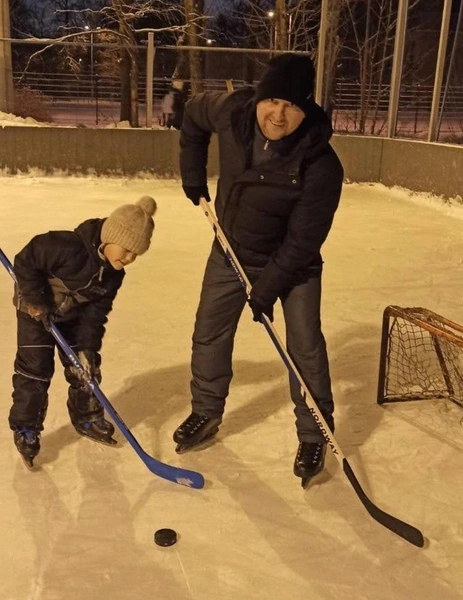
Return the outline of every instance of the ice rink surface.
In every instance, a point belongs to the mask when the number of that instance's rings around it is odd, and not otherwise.
[[[35,473],[29,472],[18,457],[7,422],[11,399],[11,379],[15,348],[15,322],[11,280],[4,268],[0,280],[1,434],[0,543],[0,600],[460,600],[463,596],[463,412],[455,405],[442,401],[376,405],[376,392],[382,312],[387,305],[422,306],[463,324],[463,209],[439,199],[371,185],[346,185],[332,230],[323,250],[325,263],[322,319],[329,352],[336,405],[336,438],[368,496],[382,509],[421,529],[427,541],[423,550],[413,546],[374,521],[362,506],[333,454],[328,453],[326,469],[305,492],[291,471],[297,443],[285,369],[262,325],[253,322],[250,311],[243,313],[235,344],[234,377],[223,423],[216,442],[203,450],[176,456],[171,433],[189,413],[189,365],[192,330],[204,266],[213,235],[203,212],[184,198],[178,180],[23,176],[1,177],[0,245],[11,260],[33,235],[52,229],[71,229],[87,218],[107,216],[115,207],[150,193],[157,201],[156,227],[151,249],[130,267],[109,319],[103,350],[103,390],[145,451],[164,462],[200,471],[207,478],[204,490],[194,490],[154,477],[117,430],[117,447],[102,446],[76,435],[67,415],[65,380],[59,367],[50,389],[50,405]],[[154,532],[164,526],[178,531],[178,543],[168,549],[154,545]],[[285,327],[278,307],[274,326],[283,336]]]

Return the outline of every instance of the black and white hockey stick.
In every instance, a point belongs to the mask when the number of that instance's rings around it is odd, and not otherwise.
[[[372,502],[366,495],[345,456],[337,443],[317,405],[312,397],[297,368],[288,353],[273,325],[266,315],[262,315],[262,322],[289,372],[300,384],[302,393],[310,411],[322,433],[328,445],[341,465],[345,474],[368,513],[378,522],[399,536],[418,547],[423,547],[424,541],[422,533],[416,528],[383,511]],[[216,218],[215,214],[206,200],[202,198],[199,203],[213,228],[216,236],[226,255],[235,271],[249,298],[251,291],[251,285],[244,270],[241,266]]]
[[[110,416],[116,425],[148,469],[156,475],[172,482],[194,488],[199,489],[204,488],[204,477],[200,473],[166,464],[154,458],[145,452],[100,388],[97,382],[92,379],[88,379],[87,383],[95,396]],[[83,370],[83,366],[76,355],[61,334],[55,324],[50,323],[50,331],[57,343],[68,358],[76,368]],[[0,248],[0,260],[15,282],[16,280],[12,265],[4,253]]]

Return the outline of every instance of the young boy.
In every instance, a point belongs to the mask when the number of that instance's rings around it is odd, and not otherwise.
[[[14,443],[27,464],[31,466],[40,449],[40,436],[48,405],[48,390],[54,371],[55,340],[47,328],[49,321],[55,322],[83,365],[87,376],[100,382],[101,348],[108,314],[125,274],[124,268],[148,250],[154,227],[153,215],[156,210],[156,203],[150,196],[144,196],[135,204],[119,206],[107,219],[96,218],[84,221],[73,231],[51,231],[34,237],[15,257],[14,270],[17,280],[14,299],[17,311],[18,348],[14,365],[13,386],[13,403],[9,416],[9,424],[14,433]],[[105,444],[115,444],[113,425],[104,418],[104,410],[92,393],[81,370],[74,367],[58,347],[58,352],[69,387],[67,405],[71,421],[78,433]]]

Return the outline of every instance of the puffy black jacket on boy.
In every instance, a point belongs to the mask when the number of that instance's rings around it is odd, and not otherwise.
[[[15,292],[14,302],[18,310],[27,312],[26,305],[44,306],[56,322],[78,319],[77,341],[78,347],[96,351],[100,350],[108,314],[112,308],[112,304],[125,275],[125,270],[118,271],[100,257],[98,250],[101,243],[101,229],[104,219],[91,219],[82,223],[73,231],[53,231],[35,236],[16,256],[14,262],[14,269],[18,282]]]
[[[218,219],[240,262],[245,266],[265,267],[253,289],[253,294],[264,305],[271,305],[287,290],[319,274],[322,268],[320,249],[330,230],[339,201],[343,177],[342,165],[329,143],[332,133],[332,128],[324,111],[314,103],[307,117],[293,134],[276,142],[266,142],[272,154],[269,160],[262,162],[253,162],[253,147],[257,128],[255,110],[254,89],[245,88],[232,93],[201,94],[194,97],[186,104],[180,142],[180,163],[183,186],[203,186],[207,184],[207,168],[208,147],[212,132],[218,133],[220,174],[215,205]]]

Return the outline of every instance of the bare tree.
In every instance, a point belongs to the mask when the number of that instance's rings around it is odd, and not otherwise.
[[[12,112],[13,108],[13,84],[12,71],[11,48],[11,44],[6,42],[0,42],[0,111]],[[10,32],[10,25],[9,4],[8,0],[3,1],[5,2],[0,2],[0,36],[7,38],[11,37]]]
[[[20,37],[29,36],[33,30],[34,20],[34,13],[30,6],[23,0],[10,0],[10,6],[9,10],[11,31],[11,36],[15,38]],[[5,2],[5,8],[7,5]]]
[[[274,46],[275,50],[288,50],[288,29],[287,6],[287,0],[276,0],[275,7],[275,27]]]
[[[188,46],[196,47],[200,45],[200,35],[202,32],[202,25],[201,21],[204,11],[204,0],[184,0],[185,18],[187,26],[185,39]],[[197,50],[189,50],[188,55],[189,74],[191,81],[193,94],[199,93],[203,91],[203,77],[202,58],[201,51]]]
[[[286,17],[288,33],[288,42],[287,46],[288,50],[312,52],[315,57],[318,47],[318,33],[320,22],[320,0],[299,0],[287,2]]]
[[[121,102],[120,119],[129,121],[132,127],[138,127],[138,85],[139,63],[139,40],[151,31],[160,37],[167,34],[172,35],[174,41],[188,29],[181,0],[170,2],[162,0],[95,0],[91,9],[84,0],[58,0],[59,5],[55,16],[61,23],[60,28],[65,33],[53,41],[74,41],[78,43],[88,43],[90,39],[103,43],[114,43],[119,52],[100,50],[100,56],[105,65],[106,71],[117,68],[119,72],[121,87]],[[63,62],[76,68],[78,64],[73,59],[74,46],[64,46],[60,52]],[[54,46],[50,45],[32,54],[29,59],[28,64],[39,56]],[[190,25],[195,23],[199,18],[199,12],[191,16]]]
[[[343,0],[331,0],[328,9],[328,28],[326,38],[325,71],[325,79],[323,91],[323,107],[331,117],[333,106],[337,73],[337,64],[341,46],[343,41],[341,35],[342,9],[342,4]]]
[[[121,47],[119,60],[121,87],[121,120],[128,120],[132,126],[138,127],[138,77],[139,71],[137,43],[140,37],[151,31],[158,35],[169,33],[174,36],[174,40],[184,40],[186,34],[188,41],[188,45],[197,45],[197,41],[201,31],[201,24],[203,8],[203,0],[196,1],[193,6],[184,9],[180,1],[170,2],[163,0],[136,0],[131,2],[124,0],[112,0],[105,2],[105,6],[97,10],[86,9],[86,13],[98,18],[107,31],[113,31]],[[193,62],[190,61],[190,71],[192,79],[202,80],[199,60],[195,62],[193,54]]]
[[[359,86],[358,131],[363,134],[367,132],[367,124],[371,134],[379,133],[384,125],[384,119],[380,118],[389,95],[389,78],[392,61],[397,18],[397,3],[390,0],[366,0],[361,3],[353,3],[348,0],[342,0],[345,12],[349,19],[345,23],[348,28],[345,38],[343,50],[345,57],[357,63],[357,69]],[[413,65],[409,56],[404,64],[403,79],[412,71]],[[414,0],[409,7],[410,16],[422,0]],[[409,27],[407,34],[413,35],[413,27]]]

